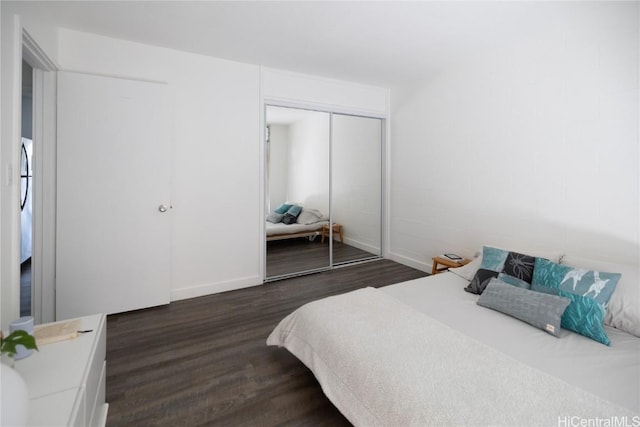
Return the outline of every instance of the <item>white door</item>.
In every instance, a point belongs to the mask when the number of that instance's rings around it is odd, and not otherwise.
[[[56,319],[64,319],[95,313],[115,313],[170,303],[170,232],[171,220],[170,197],[170,118],[166,85],[68,72],[58,72],[57,204],[56,255]]]

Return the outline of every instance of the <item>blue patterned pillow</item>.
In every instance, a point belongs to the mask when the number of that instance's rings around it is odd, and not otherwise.
[[[559,296],[571,299],[570,303],[563,314],[561,320],[561,326],[606,345],[610,345],[610,341],[604,329],[603,325],[605,313],[604,307],[591,298],[560,290]]]
[[[500,272],[503,270],[505,262],[509,252],[505,250],[488,246],[483,246],[483,254],[481,266],[482,269],[495,271]]]
[[[608,302],[621,276],[619,273],[606,273],[570,267],[565,265],[561,265],[542,259],[536,259],[531,289],[535,291],[570,297],[572,301],[562,318],[561,326],[607,345],[610,343],[603,326],[604,316]]]
[[[561,265],[553,262],[542,259],[535,261],[535,264],[533,278],[531,285],[531,290],[558,295],[560,283],[564,280],[565,275],[574,268],[565,265]]]
[[[531,256],[505,250],[489,246],[484,246],[483,250],[482,263],[475,276],[465,290],[478,294],[482,294],[488,283],[488,278],[496,277],[502,281],[511,285],[529,290],[532,278],[535,258]],[[491,277],[486,272],[495,272]],[[481,286],[476,285],[477,282]]]

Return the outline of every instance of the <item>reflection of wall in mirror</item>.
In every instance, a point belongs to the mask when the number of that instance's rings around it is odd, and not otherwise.
[[[329,161],[328,157],[329,149],[329,115],[325,113],[309,113],[306,118],[289,125],[270,125],[271,132],[270,136],[269,171],[269,191],[270,209],[274,210],[282,203],[286,201],[302,203],[306,207],[317,209],[328,215],[329,209]]]
[[[288,199],[287,193],[288,191],[288,173],[289,129],[288,125],[283,125],[271,124],[270,129],[269,156],[269,165],[268,169],[269,179],[268,181],[269,185],[269,203],[268,210],[273,211]]]
[[[296,122],[290,127],[289,178],[289,200],[302,202],[306,207],[320,209],[323,213],[328,214],[329,208],[329,115],[325,113],[315,113],[302,120]]]
[[[333,220],[343,225],[345,240],[351,245],[372,253],[380,254],[381,234],[381,120],[377,119],[338,115],[334,115],[333,122],[332,173],[333,187],[332,198]]]

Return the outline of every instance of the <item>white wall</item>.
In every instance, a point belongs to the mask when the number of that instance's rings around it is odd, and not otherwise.
[[[289,126],[289,156],[288,163],[289,169],[288,198],[294,202],[300,202],[307,208],[319,209],[325,214],[329,214],[329,151],[330,131],[329,114],[318,112],[310,112],[305,118],[296,122]]]
[[[173,99],[173,160],[172,213],[173,217],[172,240],[172,300],[259,284],[263,281],[260,275],[258,232],[260,226],[256,213],[260,210],[259,187],[261,182],[258,141],[262,134],[259,128],[259,67],[84,33],[61,29],[59,40],[59,63],[62,69],[137,79],[167,82]]]
[[[391,249],[394,258],[428,269],[431,257],[447,251],[471,255],[486,243],[514,248],[546,249],[594,258],[638,263],[639,250],[638,55],[638,3],[572,3],[553,18],[556,25],[532,35],[529,42],[487,54],[483,60],[475,60],[444,71],[410,91],[395,90],[393,101],[391,177]]]

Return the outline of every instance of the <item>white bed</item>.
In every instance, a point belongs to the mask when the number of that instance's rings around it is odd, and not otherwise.
[[[628,423],[623,425],[640,425],[640,338],[614,328],[606,327],[611,343],[609,347],[564,329],[558,338],[519,320],[475,304],[479,296],[463,291],[468,281],[451,272],[376,289],[369,288],[308,304],[285,318],[268,338],[267,344],[286,347],[313,371],[330,400],[354,425],[582,425],[573,423],[593,419],[605,419]]]
[[[266,220],[266,231],[267,241],[288,239],[293,238],[318,236],[321,234],[322,226],[329,223],[325,220],[324,220],[308,224],[295,223],[291,224],[277,223],[272,223]]]

